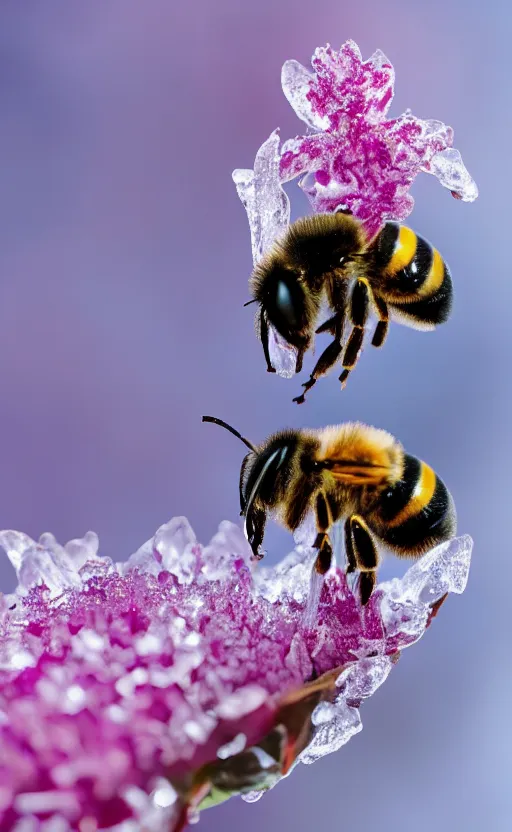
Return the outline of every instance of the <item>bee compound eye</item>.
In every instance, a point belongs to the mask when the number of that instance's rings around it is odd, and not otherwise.
[[[276,310],[280,318],[286,325],[289,329],[296,329],[300,324],[301,309],[303,302],[303,296],[302,291],[296,283],[290,283],[290,280],[278,279],[275,289],[275,304]]]

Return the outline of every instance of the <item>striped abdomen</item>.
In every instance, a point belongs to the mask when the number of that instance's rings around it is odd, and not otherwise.
[[[455,510],[451,496],[443,482],[429,466],[415,457],[406,454],[404,458],[404,469],[401,479],[383,493],[379,501],[379,506],[375,513],[375,530],[381,539],[391,548],[404,555],[418,554],[450,538],[455,534],[456,526]]]
[[[449,268],[437,250],[408,227],[391,222],[386,224],[375,241],[376,290],[397,312],[418,323],[432,326],[446,321],[450,314],[452,299],[452,284]]]

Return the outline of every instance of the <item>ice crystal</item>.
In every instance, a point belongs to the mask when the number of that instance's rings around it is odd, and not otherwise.
[[[290,205],[288,197],[280,185],[279,133],[276,129],[259,149],[254,162],[254,170],[247,170],[238,169],[233,172],[233,178],[240,198],[248,214],[251,233],[253,261],[257,262],[272,244],[277,236],[286,230],[290,219]]]
[[[402,648],[420,638],[447,593],[464,591],[472,551],[469,537],[458,538],[425,555],[401,578],[380,585],[366,608],[361,608],[340,569],[333,569],[320,589],[312,612],[309,593],[313,552],[303,543],[275,569],[253,567],[249,546],[237,526],[224,522],[208,546],[200,546],[186,518],[173,518],[122,565],[98,554],[98,538],[91,533],[62,547],[47,533],[36,543],[23,533],[0,531],[0,543],[17,571],[19,584],[14,594],[0,597],[0,829],[62,831],[78,829],[131,829],[178,830],[200,810],[239,792],[252,801],[289,771],[297,761],[308,763],[340,747],[361,728],[359,705],[385,680]]]

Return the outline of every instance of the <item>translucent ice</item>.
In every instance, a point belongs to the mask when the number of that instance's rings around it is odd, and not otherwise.
[[[289,200],[280,183],[279,133],[276,129],[260,148],[256,156],[253,169],[237,169],[232,174],[239,196],[248,214],[251,233],[253,262],[257,263],[276,238],[286,230],[290,217],[290,207]]]
[[[291,378],[295,373],[297,357],[297,350],[289,344],[284,339],[273,326],[269,325],[269,354],[272,365],[280,376],[287,378]]]

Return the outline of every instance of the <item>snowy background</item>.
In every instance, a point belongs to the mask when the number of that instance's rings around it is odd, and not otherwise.
[[[422,644],[405,655],[383,689],[363,708],[364,731],[339,753],[309,768],[303,767],[254,807],[235,800],[202,816],[201,830],[309,830],[318,822],[339,829],[439,832],[509,829],[511,737],[508,701],[511,682],[509,600],[510,386],[509,353],[511,300],[508,204],[510,187],[509,45],[512,13],[504,4],[437,0],[428,3],[315,0],[312,13],[304,0],[223,0],[176,4],[166,1],[3,2],[0,11],[0,424],[1,447],[0,526],[22,529],[34,537],[49,529],[62,541],[96,530],[104,553],[123,559],[174,514],[185,514],[205,542],[223,518],[237,520],[237,477],[243,449],[234,438],[199,421],[203,412],[221,416],[256,440],[285,425],[315,427],[355,418],[386,428],[437,469],[456,497],[460,530],[476,538],[472,572],[466,594],[452,598]],[[433,335],[393,326],[384,351],[367,351],[342,395],[334,373],[317,385],[302,409],[291,403],[301,384],[268,375],[245,302],[252,255],[246,218],[231,179],[232,168],[252,166],[256,149],[277,125],[285,138],[303,130],[280,90],[280,68],[287,57],[307,64],[314,47],[328,42],[337,47],[351,36],[367,58],[379,46],[394,64],[397,76],[392,117],[409,107],[420,117],[441,119],[455,127],[455,142],[482,193],[474,205],[459,204],[430,177],[419,177],[412,192],[418,202],[408,222],[436,245],[451,266],[456,290],[453,320]],[[291,548],[288,536],[270,526],[266,544],[274,561]],[[0,585],[6,592],[15,585],[11,566],[1,562]],[[306,198],[291,186],[293,217],[307,210]],[[386,577],[404,570],[401,564],[389,559],[381,573]]]

